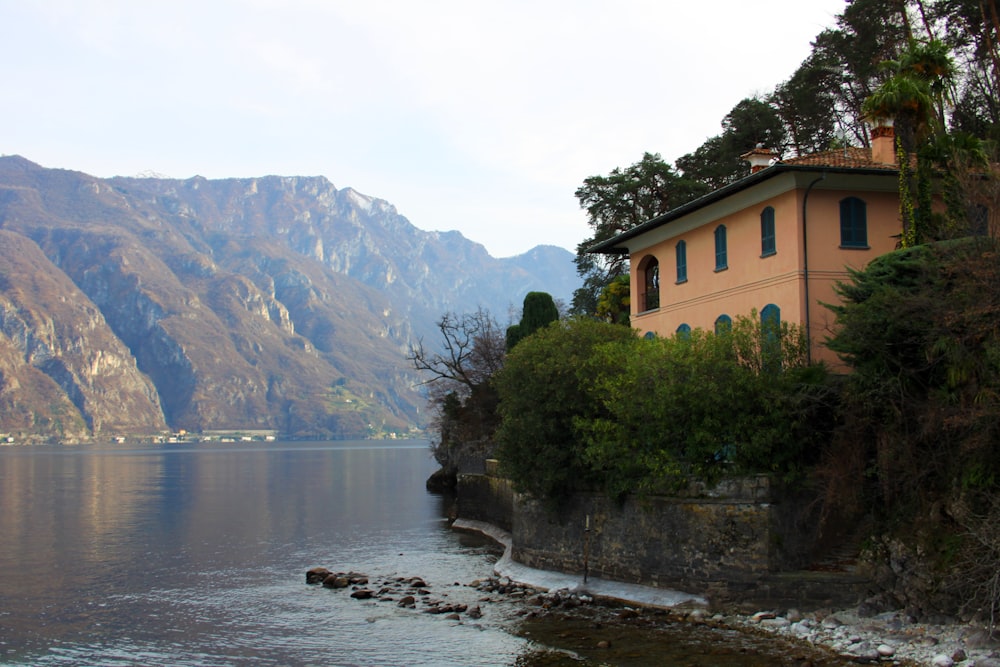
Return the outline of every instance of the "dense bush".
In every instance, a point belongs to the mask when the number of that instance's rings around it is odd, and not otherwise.
[[[882,545],[904,544],[924,561],[923,591],[906,586],[904,603],[995,619],[1000,612],[1000,256],[995,240],[979,237],[910,248],[880,257],[840,288],[843,304],[833,308],[838,317],[839,332],[828,344],[853,366],[842,396],[843,423],[819,472],[827,490],[827,507],[840,514],[871,515]]]
[[[574,419],[599,409],[590,386],[593,381],[585,367],[597,347],[602,344],[636,339],[635,333],[629,328],[586,318],[571,318],[550,325],[525,338],[508,354],[504,368],[496,377],[494,383],[500,397],[501,424],[497,436],[501,466],[518,490],[529,492],[541,499],[556,503],[575,491],[593,486],[597,481],[591,468],[584,460],[579,438],[574,429]]]
[[[842,459],[855,460],[863,468],[855,478],[873,483],[866,489],[857,486],[855,493],[868,493],[864,504],[887,508],[903,518],[954,489],[995,491],[1000,483],[1000,264],[995,243],[984,237],[914,247],[879,257],[839,290],[844,304],[833,307],[838,319],[838,333],[827,344],[854,368],[841,399],[845,425],[836,444]]]
[[[823,403],[815,399],[824,394],[826,374],[820,368],[807,366],[804,339],[797,330],[786,325],[779,331],[766,331],[755,316],[736,319],[731,330],[721,335],[696,330],[688,334],[600,346],[584,368],[595,380],[588,387],[592,400],[601,410],[574,419],[574,427],[583,443],[585,460],[601,477],[607,491],[616,498],[635,491],[646,491],[693,476],[711,479],[726,473],[772,472],[785,479],[797,478],[818,449],[811,439],[822,432]]]
[[[721,335],[696,331],[666,339],[640,339],[627,328],[586,319],[574,320],[544,330],[524,341],[510,355],[497,380],[502,420],[498,436],[502,463],[518,489],[557,503],[575,490],[601,488],[617,499],[629,493],[651,491],[693,475],[709,478],[728,472],[770,472],[793,478],[820,448],[812,443],[813,434],[825,432],[818,422],[831,412],[823,401],[826,373],[805,363],[805,342],[798,331],[786,325],[770,331],[754,317],[737,319],[731,331]]]

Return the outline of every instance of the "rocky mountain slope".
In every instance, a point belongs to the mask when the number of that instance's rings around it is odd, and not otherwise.
[[[410,343],[419,338],[436,343],[434,322],[446,311],[467,312],[483,305],[504,325],[527,291],[542,290],[567,301],[577,284],[571,252],[541,246],[520,257],[496,259],[457,232],[437,233],[418,230],[388,202],[336,187],[323,177],[268,177],[226,180],[133,178],[100,179],[74,171],[46,169],[19,156],[0,158],[0,433],[76,439],[168,430],[271,429],[290,437],[359,437],[405,431],[424,423],[420,380],[405,359]]]

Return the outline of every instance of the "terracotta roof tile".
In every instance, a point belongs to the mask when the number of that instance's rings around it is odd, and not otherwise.
[[[872,152],[870,148],[850,147],[845,148],[809,154],[780,161],[780,164],[821,167],[883,169],[887,171],[896,171],[896,165],[877,162],[872,159]]]

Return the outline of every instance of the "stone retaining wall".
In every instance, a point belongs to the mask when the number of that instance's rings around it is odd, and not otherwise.
[[[510,482],[497,474],[497,462],[493,460],[486,460],[486,474],[459,474],[457,478],[457,512],[459,517],[489,523],[499,527],[508,532],[512,531],[512,521],[514,514],[514,494]]]
[[[678,493],[616,503],[602,494],[579,494],[557,515],[536,501],[512,492],[508,481],[496,476],[495,465],[487,465],[487,475],[462,475],[459,479],[458,502],[460,517],[492,523],[511,533],[513,560],[533,568],[591,575],[604,579],[697,592],[715,601],[794,600],[807,596],[813,602],[853,602],[863,594],[867,579],[845,573],[810,573],[798,578],[787,574],[807,565],[815,556],[817,518],[809,514],[806,499],[775,490],[766,475],[728,479],[717,485],[694,484]],[[823,579],[810,588],[799,583],[817,578]]]

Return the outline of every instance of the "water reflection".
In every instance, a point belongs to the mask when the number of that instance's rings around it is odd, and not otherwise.
[[[314,566],[363,571],[375,577],[421,576],[436,594],[458,603],[477,604],[482,593],[464,584],[490,575],[498,554],[494,544],[449,530],[440,499],[427,493],[423,484],[435,467],[425,442],[388,446],[361,442],[343,443],[189,446],[167,445],[135,449],[84,447],[0,448],[0,663],[15,665],[453,665],[652,664],[731,665],[788,664],[773,655],[754,657],[762,646],[741,635],[702,632],[688,625],[665,629],[604,624],[612,650],[596,650],[597,627],[583,617],[540,616],[521,624],[526,603],[510,600],[485,604],[483,619],[456,621],[303,584],[305,570]]]
[[[412,622],[385,630],[376,646],[362,649],[354,638],[316,630],[326,623],[368,635],[385,609],[366,621],[358,607],[304,586],[304,570],[314,565],[382,572],[406,572],[442,582],[469,580],[488,574],[495,554],[463,546],[441,519],[440,499],[425,492],[424,482],[434,468],[425,442],[386,447],[365,443],[339,443],[213,447],[166,445],[141,449],[74,447],[11,448],[0,451],[0,613],[0,661],[29,664],[205,664],[237,664],[251,656],[256,664],[309,664],[339,664],[417,664],[408,654],[429,640],[444,643],[444,623],[418,629],[423,639],[408,635],[419,628]],[[511,656],[523,642],[500,631],[478,633],[489,654]],[[365,653],[378,655],[377,662],[365,662]]]

